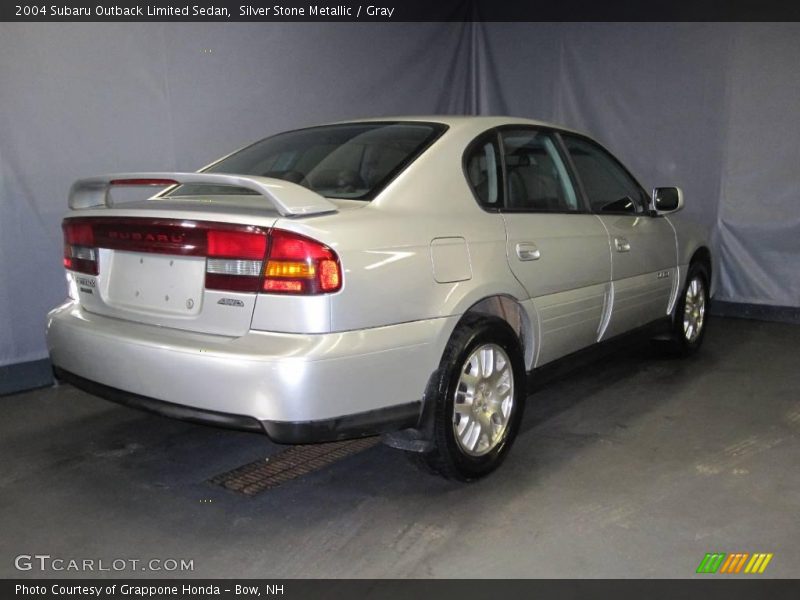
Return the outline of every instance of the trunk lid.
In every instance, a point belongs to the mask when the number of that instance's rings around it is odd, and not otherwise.
[[[268,251],[270,230],[279,217],[298,218],[338,212],[338,205],[308,188],[286,181],[268,177],[215,173],[120,173],[75,181],[68,196],[71,212],[64,222],[65,247],[64,258],[73,295],[87,311],[130,321],[197,332],[234,336],[244,335],[250,326]],[[145,200],[119,202],[110,192],[133,187],[168,188],[172,195],[160,194]],[[205,190],[198,194],[174,195],[186,187]]]
[[[212,198],[189,198],[125,203],[113,208],[74,211],[65,220],[65,237],[69,227],[81,226],[84,236],[90,235],[91,247],[73,243],[71,253],[95,259],[95,269],[68,269],[73,283],[73,294],[85,310],[106,316],[152,325],[227,336],[240,336],[248,331],[256,301],[258,280],[263,269],[269,232],[280,216],[276,210],[265,208],[263,198],[256,196],[216,196]],[[86,238],[77,242],[90,243]]]

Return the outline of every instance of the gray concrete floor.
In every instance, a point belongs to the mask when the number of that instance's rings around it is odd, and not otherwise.
[[[15,555],[36,553],[65,558],[193,558],[194,577],[691,577],[706,552],[771,552],[775,555],[764,576],[796,577],[800,566],[800,326],[730,319],[711,321],[702,353],[688,361],[663,358],[642,346],[611,355],[537,390],[529,400],[524,427],[504,467],[486,480],[470,485],[455,484],[416,471],[401,453],[380,445],[316,473],[251,498],[207,484],[210,477],[281,450],[261,436],[185,424],[110,404],[66,386],[0,398],[0,577],[43,576],[38,572],[20,573],[12,566]],[[125,576],[160,575],[126,571]]]

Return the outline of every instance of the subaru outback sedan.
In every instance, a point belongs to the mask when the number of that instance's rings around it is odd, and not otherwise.
[[[73,185],[63,229],[69,300],[49,314],[47,336],[50,355],[58,377],[99,396],[177,418],[262,432],[278,443],[298,444],[380,434],[391,445],[414,453],[441,475],[460,480],[476,479],[494,470],[506,456],[521,424],[528,375],[543,366],[633,331],[661,332],[677,352],[690,355],[703,341],[713,262],[704,231],[669,218],[684,205],[680,188],[656,188],[650,196],[616,158],[587,135],[538,121],[500,117],[407,117],[339,123],[274,135],[227,156],[196,173],[132,173],[82,179]],[[146,199],[133,199],[120,188],[152,185],[161,191]]]

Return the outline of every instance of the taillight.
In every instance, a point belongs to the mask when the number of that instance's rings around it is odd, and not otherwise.
[[[262,291],[268,293],[313,294],[330,293],[340,290],[342,283],[341,267],[336,253],[329,247],[313,239],[294,233],[274,228],[271,233],[271,244],[264,272]]]
[[[63,262],[66,269],[92,275],[98,275],[97,250],[94,243],[94,236],[91,224],[87,222],[65,220],[62,226],[64,238],[64,257]]]
[[[267,250],[267,236],[262,232],[236,231],[210,229],[207,233],[206,289],[248,292],[258,292],[261,282],[261,270]]]
[[[234,224],[167,219],[112,218],[70,218],[64,220],[64,266],[69,270],[98,276],[98,253],[101,248],[133,252],[202,257],[206,259],[205,287],[212,290],[309,295],[337,292],[342,287],[342,272],[338,257],[331,248],[311,238],[283,230]]]

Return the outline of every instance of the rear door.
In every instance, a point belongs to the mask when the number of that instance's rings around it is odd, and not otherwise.
[[[540,365],[590,345],[596,342],[610,281],[610,261],[608,235],[599,220],[585,209],[579,194],[572,184],[565,164],[558,152],[557,139],[549,131],[528,127],[513,127],[500,129],[496,152],[502,158],[504,189],[502,213],[506,224],[508,260],[511,270],[532,298],[538,321],[539,338],[536,365]]]
[[[650,216],[647,195],[638,183],[619,161],[599,145],[586,138],[569,134],[560,134],[592,211],[598,216],[609,233],[612,259],[612,297],[610,318],[601,337],[606,338],[634,329],[666,315],[672,292],[676,282],[676,242],[674,229],[665,218]]]

